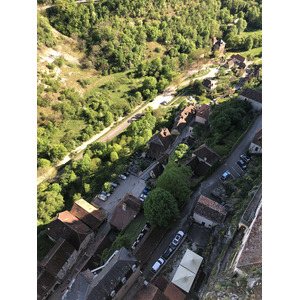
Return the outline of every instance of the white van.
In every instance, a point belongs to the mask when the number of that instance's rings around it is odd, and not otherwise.
[[[159,258],[157,262],[152,266],[151,271],[152,273],[156,273],[164,263],[164,259],[163,258]]]

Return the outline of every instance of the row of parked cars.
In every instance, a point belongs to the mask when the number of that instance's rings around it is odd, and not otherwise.
[[[240,155],[240,159],[241,160],[237,161],[237,164],[242,168],[240,169],[245,170],[247,168],[247,164],[250,162],[250,158],[245,155],[246,154],[242,154]],[[232,175],[228,170],[222,174],[220,178],[221,181],[224,181],[230,177],[232,177]]]
[[[151,270],[152,273],[157,273],[158,271],[163,265],[173,252],[177,247],[184,236],[184,232],[182,231],[178,231],[176,235],[172,241],[162,255],[155,263],[152,267]]]
[[[139,200],[143,201],[143,203],[149,193],[151,189],[151,187],[147,186],[145,188],[139,197]]]
[[[113,182],[109,182],[111,183],[111,189],[109,193],[105,192],[106,191],[101,191],[101,193],[97,195],[100,200],[105,201],[108,199],[111,194],[110,192],[112,192],[116,189],[117,185],[117,184]]]

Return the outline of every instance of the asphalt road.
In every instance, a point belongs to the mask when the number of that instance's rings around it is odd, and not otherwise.
[[[189,218],[193,213],[194,208],[199,198],[200,194],[210,197],[212,196],[210,194],[219,183],[219,177],[228,169],[234,177],[238,177],[242,175],[244,171],[241,170],[241,169],[236,163],[239,159],[240,154],[245,153],[249,146],[257,130],[262,127],[262,115],[259,115],[255,120],[251,127],[237,146],[222,165],[210,176],[206,180],[202,182],[201,186],[192,194],[191,199],[188,204],[186,204],[180,212],[180,218],[167,233],[162,241],[158,246],[153,252],[153,254],[146,265],[144,266],[143,273],[146,278],[151,276],[150,270],[152,266],[162,254],[172,240],[175,236],[178,231],[181,230],[186,233],[190,227],[189,222]]]

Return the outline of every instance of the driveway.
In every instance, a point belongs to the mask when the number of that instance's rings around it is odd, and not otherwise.
[[[145,181],[135,176],[131,175],[125,180],[120,180],[120,183],[115,190],[111,195],[106,201],[102,201],[99,199],[96,200],[95,203],[105,209],[108,214],[108,219],[110,219],[110,217],[119,201],[123,198],[126,193],[130,193],[134,196],[138,198],[139,196],[142,192],[146,185]],[[101,192],[100,190],[99,193]]]
[[[143,272],[145,277],[150,276],[150,270],[152,266],[162,254],[174,237],[179,230],[181,230],[185,233],[189,232],[190,228],[189,218],[193,213],[195,207],[200,195],[203,194],[208,197],[212,197],[210,194],[219,183],[219,178],[227,169],[232,173],[235,178],[241,175],[243,171],[238,169],[239,167],[236,163],[239,159],[240,154],[246,152],[257,130],[262,127],[262,117],[260,114],[255,120],[253,124],[249,130],[234,150],[223,164],[210,176],[206,180],[202,182],[201,186],[192,194],[190,200],[183,208],[180,212],[180,218],[177,222],[173,224],[172,228],[166,234],[162,241],[154,251],[149,261],[145,266]],[[236,172],[233,170],[236,169]]]

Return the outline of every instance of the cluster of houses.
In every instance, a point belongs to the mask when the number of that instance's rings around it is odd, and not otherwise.
[[[121,299],[133,284],[140,279],[140,265],[139,260],[135,258],[131,252],[124,248],[115,252],[103,266],[98,267],[103,250],[111,246],[114,239],[111,235],[111,227],[122,232],[140,212],[143,202],[130,194],[126,194],[115,208],[108,223],[106,212],[93,206],[82,199],[75,202],[71,210],[59,213],[49,224],[47,230],[47,236],[56,243],[42,261],[38,263],[38,274],[37,281],[38,300],[43,300],[47,298],[59,288],[63,299]],[[207,124],[211,110],[210,106],[206,104],[199,106],[189,104],[176,114],[174,125],[170,132],[167,128],[163,128],[151,137],[148,143],[148,147],[143,155],[155,159],[156,163],[150,174],[151,178],[156,178],[162,174],[167,163],[174,140],[182,133],[184,128],[189,125],[188,136],[181,140],[191,146],[194,142],[192,135],[194,126],[198,124]],[[226,211],[223,206],[201,194],[198,200],[193,217],[195,221],[207,227],[211,227],[222,224],[226,217]],[[219,161],[220,156],[204,143],[193,151],[192,157],[184,164],[190,166],[196,176],[204,176]],[[157,299],[155,295],[161,295],[162,299],[185,299],[185,294],[172,283],[168,283],[163,289],[149,283],[136,295],[136,299]],[[240,99],[250,101],[256,109],[261,109],[261,93],[251,89],[244,89],[240,95]],[[262,153],[262,129],[260,129],[254,137],[249,149],[250,153]],[[153,295],[146,298],[143,293]],[[175,293],[178,298],[172,298]]]

